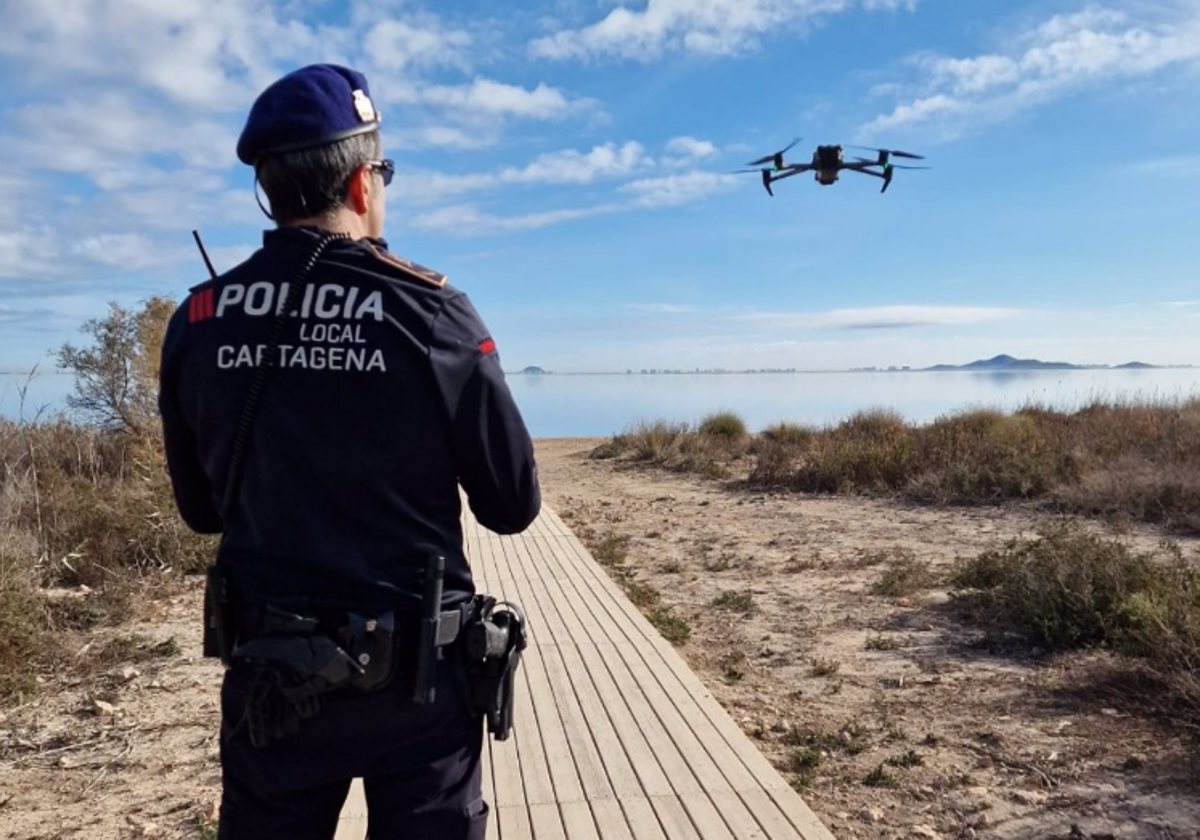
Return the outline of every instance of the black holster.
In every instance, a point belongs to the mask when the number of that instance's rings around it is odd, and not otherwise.
[[[392,661],[392,618],[390,612],[382,626],[379,619],[364,619],[356,615],[345,626],[343,644],[348,644],[354,656],[321,629],[319,619],[268,605],[263,611],[261,625],[251,639],[237,645],[230,656],[232,667],[244,669],[252,675],[246,713],[252,745],[260,748],[297,731],[300,720],[314,717],[322,707],[324,695],[345,685],[369,691],[389,682],[394,668]]]
[[[526,646],[526,622],[523,612],[517,604],[510,602],[499,602],[491,596],[476,596],[471,613],[463,629],[461,644],[466,663],[469,704],[474,712],[486,716],[488,732],[498,741],[506,740],[512,728],[515,676],[522,652]],[[508,607],[497,612],[496,606]]]

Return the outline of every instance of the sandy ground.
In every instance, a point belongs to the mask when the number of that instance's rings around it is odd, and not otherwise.
[[[936,571],[1038,526],[1036,515],[1016,509],[924,509],[867,500],[750,493],[715,482],[586,458],[596,440],[541,440],[537,445],[545,498],[584,539],[628,538],[627,566],[693,629],[679,651],[767,756],[799,786],[810,804],[840,838],[963,837],[1200,838],[1200,789],[1188,742],[1088,688],[1104,658],[1096,655],[1030,659],[988,653],[971,644],[975,632],[958,624],[937,587],[902,599],[874,594],[873,586],[897,555],[928,560]],[[80,641],[75,670],[45,676],[38,699],[0,713],[0,838],[206,838],[220,790],[216,735],[219,666],[200,657],[200,583],[197,579],[177,594],[146,602],[128,624]],[[1150,544],[1161,537],[1150,531],[1129,537]]]

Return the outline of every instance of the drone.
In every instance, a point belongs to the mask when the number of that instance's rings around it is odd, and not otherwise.
[[[844,157],[844,147],[840,145],[819,145],[812,156],[811,163],[786,163],[783,155],[801,141],[798,137],[782,150],[747,163],[746,166],[757,167],[770,163],[770,168],[740,169],[737,173],[760,172],[763,185],[769,195],[774,196],[771,183],[813,170],[817,183],[827,186],[836,183],[842,170],[854,171],[880,178],[883,182],[881,193],[886,192],[897,169],[929,169],[930,167],[892,164],[891,158],[924,160],[923,156],[902,151],[855,146],[845,147],[875,152],[877,157],[873,159],[857,156],[848,163]]]

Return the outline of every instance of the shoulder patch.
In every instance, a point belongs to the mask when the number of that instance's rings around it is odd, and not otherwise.
[[[379,248],[372,243],[365,243],[370,252],[376,259],[393,268],[398,270],[405,276],[436,288],[441,288],[445,286],[448,278],[443,274]]]
[[[206,283],[194,288],[186,301],[188,309],[188,323],[195,323],[213,318],[215,314],[214,299],[214,290],[211,283]]]
[[[215,281],[215,278],[210,278],[190,288],[189,289],[189,293],[193,294],[202,291],[211,287]]]

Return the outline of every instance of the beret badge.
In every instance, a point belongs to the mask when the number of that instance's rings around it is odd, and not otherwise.
[[[359,117],[364,122],[370,122],[378,120],[379,116],[375,110],[370,98],[360,89],[354,89],[353,94],[354,106]]]

